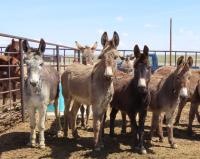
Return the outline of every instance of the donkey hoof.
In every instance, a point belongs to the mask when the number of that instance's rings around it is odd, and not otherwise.
[[[173,124],[177,126],[179,125],[179,122],[177,121]]]
[[[121,135],[125,135],[126,134],[126,130],[121,130]]]
[[[36,147],[36,143],[34,142],[30,142],[26,144],[28,145],[26,146],[35,147]]]
[[[99,146],[95,146],[94,151],[98,152],[101,151],[101,147]]]
[[[163,138],[159,138],[159,142],[162,143],[164,142],[164,139]]]
[[[63,137],[63,134],[61,130],[57,132],[57,137],[59,138]]]
[[[176,149],[177,149],[178,145],[177,147],[177,144],[173,143],[172,145],[171,143],[171,148]]]
[[[41,149],[45,149],[45,145],[39,145],[40,150]]]
[[[79,136],[77,131],[73,133],[73,137],[76,139],[80,138],[80,136]]]
[[[100,145],[100,148],[104,148],[104,144],[102,142]]]
[[[145,148],[141,148],[140,150],[140,154],[144,155],[148,153],[147,152]]]

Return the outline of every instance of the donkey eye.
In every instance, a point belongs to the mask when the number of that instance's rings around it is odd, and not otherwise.
[[[41,63],[40,66],[43,66],[43,63]]]

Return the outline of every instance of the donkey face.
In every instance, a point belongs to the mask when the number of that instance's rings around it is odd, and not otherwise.
[[[107,32],[104,32],[104,33],[101,38],[101,42],[103,47],[102,52],[99,57],[100,60],[101,58],[104,63],[105,70],[104,75],[106,78],[111,79],[114,75],[115,70],[116,68],[116,64],[115,59],[121,54],[117,51],[117,47],[119,44],[119,37],[117,33],[118,32],[114,32],[112,40],[108,40],[108,37]]]
[[[18,52],[19,50],[19,42],[14,40],[13,38],[12,41],[10,45],[6,48],[6,52]]]
[[[135,45],[134,50],[134,55],[136,59],[135,58],[134,69],[134,75],[136,79],[138,82],[137,87],[138,85],[139,90],[143,92],[146,92],[147,88],[147,85],[150,79],[151,72],[151,68],[149,64],[148,59],[149,50],[147,46],[145,45],[143,50],[143,54],[140,53],[140,49],[139,49],[138,45]]]
[[[45,50],[46,44],[44,40],[42,38],[40,41],[39,47],[38,49],[34,48],[30,48],[28,43],[27,40],[23,41],[23,49],[26,55],[26,58],[24,58],[24,62],[27,64],[27,68],[28,78],[27,80],[31,86],[35,87],[39,87],[40,81],[41,72],[43,64],[43,60],[42,56]]]
[[[75,42],[77,47],[80,51],[82,54],[82,63],[86,65],[90,65],[93,64],[94,54],[95,51],[97,47],[97,43],[96,41],[92,47],[86,46],[85,47],[81,46],[77,41]]]
[[[187,62],[184,62],[184,56],[182,56],[178,58],[177,63],[177,68],[175,72],[174,87],[178,89],[180,89],[180,93],[179,95],[184,98],[188,97],[188,91],[190,80],[191,73],[189,68],[192,66],[193,62],[193,61],[192,57],[188,57],[188,58]]]

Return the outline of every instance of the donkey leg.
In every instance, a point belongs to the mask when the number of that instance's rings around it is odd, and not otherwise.
[[[100,147],[103,148],[104,148],[104,144],[102,140],[103,135],[101,134],[104,134],[105,120],[106,116],[105,118],[106,114],[107,110],[102,114],[100,124],[101,122],[99,134],[99,139]]]
[[[26,145],[34,147],[36,146],[36,116],[35,118],[36,113],[36,109],[32,106],[31,108],[31,105],[29,109],[28,109],[30,120],[30,130],[31,128],[30,136],[30,140],[28,144]]]
[[[99,112],[93,111],[93,121],[94,137],[94,149],[95,151],[99,151],[101,150],[101,146],[100,139],[101,135],[102,135],[100,130],[102,127],[101,125],[102,123],[104,112]]]
[[[121,110],[122,122],[122,127],[121,134],[126,134],[126,127],[127,123],[126,118],[126,113],[122,111]]]
[[[192,135],[193,131],[192,130],[192,124],[195,117],[195,114],[198,110],[198,103],[193,103],[192,101],[189,114],[189,119],[188,130],[187,130],[189,135]]]
[[[159,117],[158,131],[159,141],[162,142],[163,142],[164,139],[163,134],[163,128],[162,123],[163,125],[163,119],[161,114]],[[165,117],[166,119],[166,116]]]
[[[71,100],[70,98],[64,98],[65,107],[64,112],[64,128],[63,129],[64,133],[64,137],[67,137],[68,135],[69,121],[69,117],[70,113],[69,112]]]
[[[114,133],[115,121],[116,115],[119,110],[115,108],[112,108],[110,115],[110,136],[113,137],[114,137],[115,134]]]
[[[145,110],[139,113],[139,126],[138,130],[139,136],[139,150],[141,154],[146,154],[147,152],[144,146],[144,124],[146,119],[147,111],[148,110]]]
[[[152,112],[152,116],[151,127],[148,138],[148,139],[150,142],[152,138],[155,130],[157,129],[159,121],[159,116],[161,115],[160,112]]]
[[[89,128],[88,122],[89,122],[90,108],[91,106],[90,105],[86,107],[86,128]]]
[[[45,148],[45,139],[44,135],[45,127],[45,121],[47,106],[47,104],[42,104],[38,111],[39,111],[39,124],[38,122],[39,126],[38,124],[39,134],[39,146],[41,149]]]
[[[133,135],[133,139],[134,143],[133,146],[136,147],[138,146],[138,139],[137,135],[138,131],[138,128],[136,120],[136,114],[137,116],[136,112],[130,112],[132,113],[128,113],[128,115],[131,121],[131,126]]]
[[[13,103],[14,108],[15,108],[17,104],[15,103],[16,101],[16,96],[17,96],[16,92],[13,92],[12,94],[14,105]],[[12,87],[15,91],[16,88],[16,84],[18,84],[16,82],[12,82]]]
[[[168,141],[172,148],[177,148],[177,146],[175,142],[174,143],[173,132],[173,116],[175,111],[173,108],[173,110],[166,112],[166,121],[168,132]]]
[[[75,101],[73,106],[70,114],[72,114],[70,116],[71,120],[70,118],[70,123],[72,131],[72,134],[74,138],[79,138],[80,136],[79,137],[76,124],[77,114],[80,107],[80,103],[76,102]]]
[[[187,99],[181,99],[181,100],[178,107],[178,111],[177,115],[175,119],[175,123],[173,124],[178,125],[179,123],[179,122],[182,110],[184,107],[187,101],[185,100]]]
[[[83,104],[82,104],[80,108],[81,114],[81,127],[84,128],[85,126],[85,120],[84,116],[85,108]]]
[[[197,119],[200,124],[200,115],[198,111],[198,110],[197,108],[196,115]]]
[[[61,134],[62,127],[60,117],[60,110],[57,108],[59,107],[58,104],[58,98],[56,98],[54,102],[54,108],[56,120],[57,126],[57,132],[56,132],[58,137],[60,137],[62,133]]]

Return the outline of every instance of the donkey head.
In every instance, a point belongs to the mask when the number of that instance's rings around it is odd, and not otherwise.
[[[26,58],[25,56],[24,61],[27,65],[27,70],[28,78],[27,80],[31,86],[35,87],[39,87],[41,73],[43,65],[44,64],[42,56],[45,50],[46,46],[46,44],[44,40],[42,39],[41,38],[40,43],[38,48],[31,48],[29,45],[27,40],[24,40],[23,43],[23,49],[26,55]]]
[[[140,53],[140,50],[138,46],[139,45],[135,45],[134,50],[134,55],[136,59],[135,58],[134,67],[134,77],[137,81],[137,86],[141,92],[146,92],[148,87],[148,83],[150,79],[151,73],[151,67],[150,67],[148,59],[149,49],[146,45],[144,46],[143,53]]]
[[[93,64],[94,54],[95,51],[97,47],[97,43],[96,41],[92,47],[87,46],[83,47],[84,46],[80,45],[77,41],[75,42],[77,47],[80,51],[82,54],[82,63],[86,65],[88,65]]]
[[[19,42],[14,40],[13,38],[11,44],[7,46],[6,51],[7,52],[18,52],[19,50]]]
[[[192,66],[193,62],[193,61],[192,57],[188,57],[187,61],[185,63],[184,60],[184,56],[182,56],[178,58],[177,63],[177,67],[174,73],[174,79],[173,84],[174,86],[174,90],[180,90],[180,94],[179,95],[184,98],[188,97],[188,90],[190,82],[190,75],[191,77],[190,67]]]
[[[10,44],[6,47],[5,52],[19,52],[19,42],[14,40],[15,39],[12,39],[11,44]],[[18,59],[20,59],[20,54],[18,53],[10,53],[9,55]]]
[[[108,37],[107,32],[104,32],[101,38],[101,43],[103,47],[101,54],[99,56],[99,60],[100,58],[103,63],[105,69],[104,74],[104,76],[108,79],[112,79],[113,76],[116,68],[116,64],[115,59],[121,54],[117,51],[117,47],[119,44],[119,37],[117,33],[118,32],[114,32],[112,40],[109,40]]]

